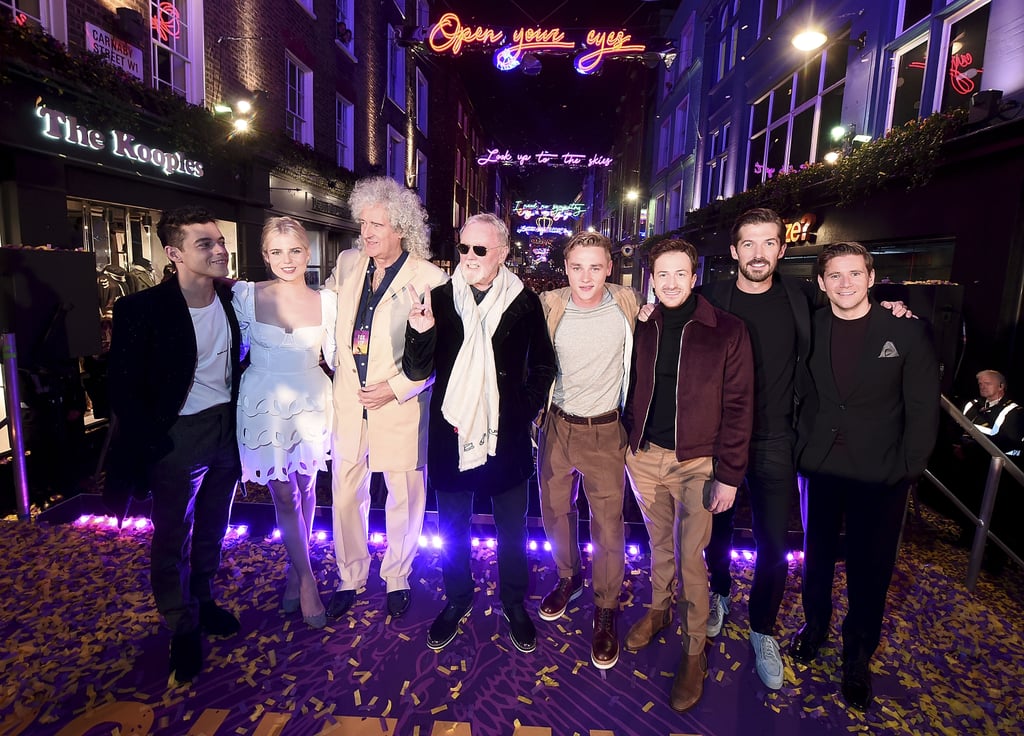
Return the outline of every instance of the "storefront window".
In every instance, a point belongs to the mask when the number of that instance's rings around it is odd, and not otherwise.
[[[956,109],[966,109],[970,107],[972,95],[982,88],[982,77],[990,11],[990,6],[987,4],[964,16],[953,16],[948,27],[946,54],[946,67],[943,71],[945,78],[942,88],[941,109],[944,112]]]
[[[840,124],[848,52],[846,44],[837,43],[818,56],[808,61],[751,107],[751,124],[748,153],[747,188],[758,185],[779,174],[798,169],[804,164],[819,160],[828,147],[831,125]]]
[[[863,243],[873,256],[876,283],[901,283],[913,281],[948,281],[951,277],[955,242],[951,240],[936,241],[907,241],[899,243],[878,242],[874,243]],[[785,258],[779,261],[779,272],[790,277],[812,280],[816,277],[815,269],[818,255],[825,245],[787,248]]]
[[[894,60],[891,87],[890,121],[887,128],[898,127],[921,116],[921,98],[924,82],[927,60],[928,44],[927,39],[922,39],[911,46],[897,52]]]

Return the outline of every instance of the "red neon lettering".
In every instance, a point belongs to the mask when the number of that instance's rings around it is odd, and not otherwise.
[[[181,33],[180,16],[179,12],[172,1],[166,1],[160,3],[155,14],[151,17],[151,28],[156,32],[163,43],[168,43],[171,38],[178,39]]]
[[[983,69],[968,68],[973,61],[972,54],[968,53],[952,55],[949,70],[949,77],[950,85],[954,91],[961,95],[967,95],[973,92],[975,88],[974,77],[981,73]]]
[[[454,55],[460,54],[464,45],[478,44],[483,45],[500,44],[504,38],[504,32],[481,26],[474,28],[470,26],[463,26],[459,17],[454,13],[449,13],[444,14],[430,31],[428,41],[430,48],[434,51],[440,53],[450,51]]]

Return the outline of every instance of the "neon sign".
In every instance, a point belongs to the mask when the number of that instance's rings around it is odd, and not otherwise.
[[[204,164],[188,158],[179,152],[168,152],[137,142],[134,135],[118,130],[111,130],[108,137],[103,131],[80,124],[74,116],[42,106],[37,106],[36,115],[43,120],[42,134],[47,138],[95,152],[109,150],[114,156],[126,159],[134,163],[151,165],[167,175],[178,174],[199,178],[204,175]]]
[[[587,32],[585,47],[591,50],[577,56],[574,61],[574,68],[581,74],[588,75],[596,73],[604,61],[605,57],[618,55],[642,53],[646,49],[644,44],[628,44],[632,36],[622,31],[610,33],[591,30]]]
[[[516,216],[529,220],[536,217],[539,225],[539,218],[548,217],[555,221],[574,219],[586,212],[587,208],[585,204],[577,202],[570,204],[544,204],[537,202],[528,203],[521,201],[516,201],[513,212]]]
[[[810,213],[806,213],[799,220],[791,222],[785,222],[786,233],[785,236],[785,244],[803,243],[807,243],[812,236],[810,229],[816,224],[816,216]]]
[[[532,225],[522,225],[517,228],[517,232],[525,234],[539,234],[537,235],[554,234],[569,236],[574,232],[568,228],[559,226],[543,227]]]
[[[567,53],[578,51],[573,67],[580,73],[587,75],[597,73],[606,58],[634,56],[645,53],[646,44],[630,43],[632,35],[623,30],[612,31],[588,30],[583,41],[568,40],[562,28],[517,28],[510,33],[493,27],[464,25],[457,14],[447,11],[428,32],[428,47],[436,53],[450,53],[457,56],[465,49],[475,47],[483,49],[497,47],[493,57],[494,66],[504,72],[519,67],[527,53]]]
[[[607,167],[611,165],[612,158],[598,155],[590,156],[583,154],[571,153],[557,154],[544,150],[536,154],[512,154],[506,149],[503,153],[499,148],[487,149],[485,153],[477,158],[477,163],[482,166],[494,164],[523,166],[530,165],[564,166],[569,168],[592,167],[596,166]]]
[[[160,2],[151,20],[151,27],[158,35],[161,41],[166,44],[171,38],[178,39],[181,33],[181,23],[180,14],[174,3],[170,1]]]
[[[954,91],[961,95],[969,95],[974,91],[976,86],[974,78],[982,73],[984,69],[976,68],[969,68],[973,61],[971,52],[952,54],[949,69],[949,77],[950,85]]]

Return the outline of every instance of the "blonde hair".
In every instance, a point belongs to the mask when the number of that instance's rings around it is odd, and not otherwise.
[[[427,214],[415,192],[400,185],[393,179],[386,177],[370,177],[357,182],[349,199],[349,206],[354,219],[358,222],[364,209],[378,205],[383,207],[387,213],[390,226],[400,235],[403,249],[416,256],[428,260],[431,255],[426,227]],[[362,237],[356,239],[356,247],[362,248]]]
[[[263,228],[261,238],[261,252],[265,259],[268,242],[275,236],[284,236],[291,237],[308,251],[311,250],[307,232],[301,224],[293,218],[287,216],[271,217],[266,221]]]

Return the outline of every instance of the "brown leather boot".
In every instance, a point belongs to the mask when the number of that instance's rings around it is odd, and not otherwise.
[[[627,650],[636,651],[647,646],[657,634],[671,623],[672,617],[671,609],[660,609],[650,608],[644,616],[631,627],[627,634],[624,645]]]
[[[670,707],[680,713],[685,712],[697,704],[703,693],[703,682],[707,672],[707,661],[705,652],[694,655],[684,654],[673,682],[670,697]]]

